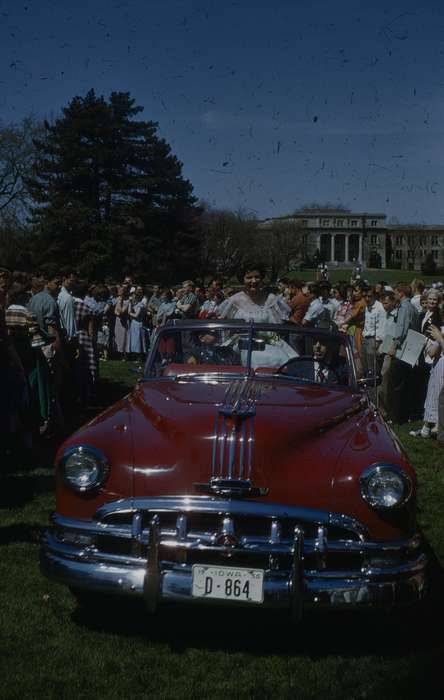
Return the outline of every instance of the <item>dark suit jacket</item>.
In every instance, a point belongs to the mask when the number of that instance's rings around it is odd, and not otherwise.
[[[312,382],[319,382],[315,370],[315,360],[311,357],[303,357],[299,358],[295,358],[295,361],[288,364],[286,374]],[[319,364],[323,372],[324,377],[323,381],[318,383],[347,385],[348,381],[346,361],[333,363]]]

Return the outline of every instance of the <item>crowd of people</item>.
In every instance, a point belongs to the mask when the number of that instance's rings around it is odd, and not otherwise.
[[[74,270],[66,270],[63,275],[33,276],[0,268],[0,379],[3,389],[0,404],[0,418],[5,444],[27,450],[39,439],[64,430],[66,415],[77,406],[85,406],[94,399],[101,361],[112,359],[142,361],[149,349],[155,330],[171,319],[237,319],[319,327],[348,334],[351,338],[359,377],[370,384],[378,378],[377,400],[387,420],[397,423],[422,419],[423,427],[411,433],[421,438],[438,437],[437,443],[444,446],[444,326],[443,288],[439,282],[429,288],[420,280],[390,285],[383,281],[371,286],[361,278],[332,284],[325,278],[313,283],[281,277],[274,286],[266,285],[261,265],[250,265],[244,276],[244,287],[240,290],[225,285],[217,275],[204,286],[187,279],[178,287],[151,285],[144,287],[128,276],[119,284],[90,284],[80,279]],[[400,359],[410,329],[423,336],[423,345],[413,366]]]

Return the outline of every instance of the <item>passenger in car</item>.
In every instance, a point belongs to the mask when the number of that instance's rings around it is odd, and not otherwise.
[[[210,329],[206,329],[200,332],[195,335],[196,342],[196,346],[184,354],[184,362],[191,364],[240,365],[240,355],[231,347],[223,347],[218,344],[218,334]]]

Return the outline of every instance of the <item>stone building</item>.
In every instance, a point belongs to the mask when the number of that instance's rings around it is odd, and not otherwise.
[[[356,261],[365,264],[369,258],[371,251],[375,251],[380,257],[380,266],[385,267],[386,259],[386,215],[378,213],[356,213],[343,209],[325,209],[311,210],[298,212],[289,216],[269,219],[260,222],[261,228],[267,228],[277,224],[290,223],[300,228],[301,236],[308,236],[310,249],[319,251],[322,260],[328,263],[346,266],[351,265]]]
[[[438,268],[444,268],[444,225],[403,225],[399,224],[388,226],[386,232],[387,237],[390,241],[392,262],[397,266],[401,266],[402,269],[419,270],[426,257],[430,254]]]
[[[384,268],[392,266],[404,269],[419,270],[427,255],[431,254],[438,268],[444,268],[444,226],[434,225],[388,224],[384,213],[355,212],[345,209],[329,209],[309,209],[300,211],[288,216],[266,219],[259,223],[260,228],[269,228],[275,225],[291,225],[296,235],[301,235],[301,250],[309,251],[311,258],[316,250],[320,255],[320,259],[330,264],[345,267],[352,265],[356,261],[368,267],[379,267]]]

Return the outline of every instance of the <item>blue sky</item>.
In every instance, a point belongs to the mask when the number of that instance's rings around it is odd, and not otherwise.
[[[260,217],[283,215],[308,202],[340,202],[354,209],[385,212],[406,222],[444,223],[444,4],[439,0],[407,1],[311,0],[241,1],[141,0],[70,2],[63,0],[0,0],[0,123],[14,122],[32,113],[38,117],[57,115],[74,95],[83,95],[91,88],[106,96],[113,90],[128,91],[144,109],[143,118],[159,121],[159,131],[182,162],[184,175],[192,181],[196,195],[215,206],[250,210]]]

